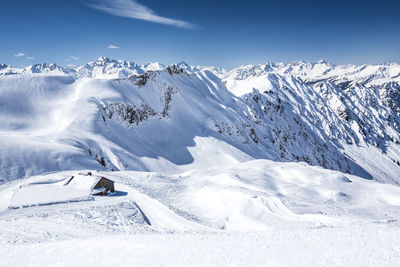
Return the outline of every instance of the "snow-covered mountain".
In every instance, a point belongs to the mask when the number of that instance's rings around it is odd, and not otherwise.
[[[293,153],[287,143],[298,142],[298,131],[293,129],[293,120],[297,124],[300,119],[302,128],[308,127],[321,138],[322,143],[330,143],[349,159],[353,160],[373,177],[379,180],[397,183],[399,177],[400,109],[400,65],[396,64],[367,65],[359,66],[352,65],[340,66],[334,66],[322,60],[317,63],[296,62],[292,63],[269,63],[252,66],[245,66],[232,70],[222,78],[228,89],[236,95],[245,99],[255,115],[265,119],[265,115],[272,117],[278,113],[271,110],[270,106],[278,103],[283,111],[280,116],[281,120],[278,124],[272,120],[266,124],[273,127],[278,146],[282,148],[282,156]],[[324,162],[317,163],[311,159],[311,163],[324,166]]]
[[[117,78],[126,77],[133,74],[137,74],[139,69],[139,72],[143,72],[135,62],[120,60],[113,60],[105,57],[101,57],[96,61],[90,62],[82,66],[71,67],[67,68],[65,72],[79,78],[85,77],[86,78]]]
[[[67,75],[76,78],[102,78],[106,79],[125,78],[135,74],[141,74],[147,71],[153,71],[164,70],[165,66],[159,63],[149,63],[142,65],[138,65],[132,61],[118,60],[110,59],[106,57],[99,57],[96,61],[90,62],[84,65],[70,66],[64,68],[53,63],[51,64],[36,64],[23,68],[14,68],[4,64],[0,65],[0,76],[19,74],[42,74],[63,75]]]
[[[10,255],[1,262],[7,265],[81,265],[90,261],[91,265],[197,265],[236,266],[293,265],[311,265],[332,264],[357,266],[382,265],[394,266],[399,262],[400,182],[400,109],[399,64],[333,66],[324,61],[316,62],[272,63],[242,67],[228,71],[213,67],[191,66],[183,62],[169,66],[158,63],[139,65],[129,61],[102,58],[84,65],[65,68],[52,64],[39,64],[20,69],[0,64],[0,255]],[[94,196],[93,186],[104,178],[115,181],[115,191],[107,196]],[[114,257],[98,257],[98,251],[106,251]],[[291,246],[290,253],[283,253],[289,242]]]
[[[400,82],[400,65],[395,63],[389,64],[385,63],[374,65],[363,65],[359,66],[355,65],[332,65],[325,60],[321,60],[316,63],[305,62],[301,61],[288,63],[267,63],[256,65],[249,65],[237,68],[230,71],[222,77],[223,79],[243,80],[248,78],[261,76],[267,73],[282,75],[290,75],[300,78],[304,81],[317,81],[330,80],[338,83],[351,82],[356,82],[369,86],[382,84],[392,82]]]
[[[1,179],[5,181],[32,174],[50,171],[89,168],[93,169],[157,171],[175,173],[186,170],[263,158],[278,161],[298,161],[385,182],[398,183],[400,167],[400,95],[399,91],[400,69],[398,64],[334,66],[324,61],[316,63],[297,62],[291,63],[270,63],[242,67],[228,71],[211,67],[193,67],[184,62],[166,67],[158,63],[138,65],[133,62],[102,57],[82,66],[62,68],[54,64],[35,65],[22,69],[1,65],[0,91],[2,148],[0,152]]]
[[[37,64],[27,67],[23,70],[24,73],[41,74],[51,74],[55,75],[60,74],[64,74],[65,72],[65,70],[61,67],[55,64],[56,63],[48,64],[44,63],[46,64]]]

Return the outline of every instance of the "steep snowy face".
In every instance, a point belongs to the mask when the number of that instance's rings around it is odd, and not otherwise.
[[[165,88],[160,97],[164,103],[155,109],[149,100],[133,105],[128,105],[124,103],[111,103],[104,107],[105,117],[119,121],[128,127],[136,129],[141,123],[155,117],[160,119],[167,118],[172,128],[162,126],[162,121],[153,127],[147,136],[156,146],[149,149],[164,155],[166,150],[174,155],[168,160],[179,166],[191,163],[192,159],[196,162],[204,161],[203,157],[216,149],[223,156],[219,159],[208,156],[213,159],[211,165],[217,162],[224,164],[228,162],[239,162],[237,154],[230,159],[226,158],[224,145],[227,144],[253,158],[266,158],[281,161],[301,161],[327,168],[355,174],[367,178],[372,178],[373,174],[366,171],[350,157],[342,152],[336,143],[325,133],[312,125],[314,117],[301,116],[301,111],[285,103],[285,99],[255,92],[251,97],[238,98],[228,92],[219,79],[209,71],[201,71],[188,74],[185,69],[173,65],[167,68],[165,72],[151,72],[132,76],[128,79],[144,91],[148,91],[147,87]],[[190,147],[194,141],[197,147],[204,147],[202,154],[193,149],[182,154],[180,147]],[[210,138],[224,142],[213,148],[208,144],[199,145],[198,142],[209,142]],[[155,133],[160,126],[165,134],[160,141]],[[179,139],[173,142],[171,147],[166,147],[165,138]],[[300,96],[292,101],[298,103],[303,103]],[[180,151],[178,156],[174,151]],[[189,157],[181,157],[185,154]]]
[[[16,75],[0,77],[1,134],[0,158],[2,182],[24,176],[57,170],[77,169],[140,170],[152,171],[156,170],[169,173],[218,165],[228,165],[262,156],[273,157],[273,153],[255,143],[254,130],[248,122],[248,112],[241,100],[233,96],[211,72],[203,72],[189,74],[173,65],[162,71],[151,71],[121,79],[75,79],[66,75]],[[226,138],[217,132],[222,121],[235,126],[235,137]]]
[[[321,60],[317,64],[300,62],[288,64],[279,63],[274,65],[270,63],[253,66],[246,66],[233,70],[227,74],[223,80],[229,90],[238,96],[243,97],[257,116],[265,117],[271,117],[271,123],[279,145],[282,149],[282,157],[286,157],[287,152],[292,153],[286,142],[302,142],[305,138],[297,138],[298,130],[293,125],[301,125],[310,129],[321,138],[322,143],[330,142],[343,154],[354,160],[360,166],[375,178],[384,181],[397,182],[400,171],[400,145],[400,66],[395,64],[360,66],[333,66]],[[281,109],[270,109],[271,103],[279,102]],[[279,113],[283,119],[280,123],[272,121]],[[318,165],[325,166],[320,161]]]
[[[216,166],[227,166],[255,158],[264,158],[282,161],[303,161],[328,168],[372,178],[371,174],[365,171],[349,157],[343,154],[335,144],[326,134],[317,131],[308,122],[313,119],[295,113],[283,98],[257,93],[249,97],[241,98],[234,96],[214,74],[207,70],[189,73],[173,64],[162,71],[151,71],[120,79],[74,79],[69,76],[13,76],[1,78],[2,118],[1,129],[3,148],[0,152],[3,180],[46,171],[89,168],[93,169],[158,171],[168,173],[173,173]],[[300,96],[296,101],[302,101]]]
[[[0,151],[1,177],[4,181],[18,177],[50,171],[88,168],[92,169],[156,171],[172,173],[215,166],[224,166],[256,158],[263,158],[278,161],[299,161],[368,178],[393,183],[399,183],[400,161],[400,103],[398,75],[398,65],[362,66],[333,66],[323,61],[316,63],[295,62],[290,64],[274,63],[243,67],[227,72],[221,69],[204,67],[192,67],[184,62],[166,67],[158,63],[151,63],[141,66],[129,61],[113,60],[102,57],[95,61],[76,68],[62,69],[53,64],[34,65],[20,75],[9,75],[0,77],[0,129],[2,147]],[[1,74],[18,73],[11,67],[2,64]]]

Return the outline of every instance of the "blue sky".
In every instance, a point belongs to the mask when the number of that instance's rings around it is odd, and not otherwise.
[[[184,60],[193,65],[213,65],[230,68],[244,64],[253,64],[265,62],[284,62],[297,60],[314,61],[323,58],[335,64],[356,64],[390,62],[400,62],[400,1],[344,1],[340,0],[332,1],[270,1],[206,0],[200,1],[180,0],[24,0],[1,0],[0,17],[2,21],[0,32],[0,62],[16,66],[25,66],[33,63],[54,62],[63,66],[70,64],[82,64],[102,56],[132,60],[140,64],[155,61],[168,64]],[[108,48],[112,45],[119,48]]]

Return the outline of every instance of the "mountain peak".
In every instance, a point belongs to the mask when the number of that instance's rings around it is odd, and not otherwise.
[[[184,61],[182,61],[176,64],[176,66],[180,68],[189,69],[191,69],[191,66]]]
[[[325,59],[321,59],[316,62],[319,64],[329,64],[329,62]]]
[[[107,57],[102,56],[98,58],[97,61],[105,62],[109,62],[111,60]]]
[[[158,62],[150,62],[141,66],[144,70],[155,70],[153,71],[160,70],[164,70],[165,68],[166,67],[162,64]]]
[[[64,72],[64,69],[54,63],[49,64],[47,63],[42,63],[38,64],[35,64],[27,67],[24,69],[30,71],[33,73],[46,73],[54,71],[60,72]]]

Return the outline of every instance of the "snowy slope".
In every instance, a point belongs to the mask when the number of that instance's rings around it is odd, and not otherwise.
[[[301,162],[389,183],[398,183],[400,167],[399,124],[399,66],[395,64],[359,66],[334,66],[322,61],[316,64],[303,62],[267,64],[243,67],[227,72],[221,69],[209,67],[192,67],[184,62],[167,67],[155,62],[140,66],[132,62],[101,57],[97,61],[73,68],[63,69],[54,64],[42,64],[25,68],[16,75],[0,75],[0,130],[2,146],[0,150],[1,180],[6,181],[50,171],[78,169],[137,170],[171,173],[214,166],[235,164],[256,158]],[[10,67],[2,65],[0,73],[10,73]]]
[[[76,80],[68,76],[25,75],[1,77],[1,127],[2,143],[0,155],[1,163],[1,178],[5,181],[50,171],[87,168],[115,170],[161,170],[167,172],[175,172],[182,169],[195,168],[211,165],[235,163],[253,158],[248,154],[269,156],[266,149],[251,143],[244,144],[248,137],[249,127],[244,125],[245,117],[234,96],[226,90],[215,76],[208,72],[193,74],[173,73],[166,70],[159,72],[149,72],[144,75],[134,76],[127,80],[80,79]],[[242,136],[238,137],[239,142],[231,144],[217,133],[215,123],[222,119],[238,125],[238,129],[242,131]],[[222,102],[226,104],[226,111],[220,114]],[[209,157],[204,158],[202,153],[210,153]]]
[[[397,227],[400,216],[400,187],[363,179],[359,177],[297,163],[278,163],[266,160],[254,160],[226,168],[214,168],[172,175],[144,172],[92,172],[93,176],[85,176],[86,171],[72,171],[35,176],[19,181],[12,182],[1,187],[0,218],[3,228],[2,239],[7,238],[7,227],[14,228],[35,214],[41,220],[41,214],[46,213],[48,222],[55,220],[77,220],[67,216],[74,210],[87,210],[88,214],[83,218],[83,222],[95,225],[94,230],[136,231],[135,227],[119,228],[130,220],[146,231],[178,231],[213,232],[222,230],[227,231],[266,231],[270,229],[302,229],[326,227],[340,227],[352,224],[381,224],[391,223]],[[106,197],[93,197],[91,190],[93,180],[100,175],[116,181],[116,192]],[[75,230],[60,236],[48,236],[52,239],[64,239],[73,236],[88,227],[78,223]],[[122,207],[131,205],[131,209],[137,211],[133,217],[125,217],[120,209],[106,208],[110,205]],[[99,210],[103,210],[103,220],[96,226],[95,215]],[[25,233],[21,232],[15,239],[22,238]],[[31,228],[32,234],[37,230]]]
[[[228,72],[214,67],[192,67],[184,62],[166,67],[156,62],[140,66],[132,62],[100,58],[85,65],[65,69],[53,64],[40,64],[21,69],[0,64],[0,265],[11,266],[40,265],[63,266],[135,265],[148,266],[276,266],[280,265],[395,266],[399,261],[400,178],[399,113],[398,65],[356,66],[334,66],[322,61],[316,64],[303,62],[268,64],[242,67]],[[92,185],[100,176],[115,180],[116,192],[106,196],[93,196]],[[99,250],[112,257],[98,257]],[[90,169],[93,176],[86,175]]]
[[[254,160],[226,168],[214,168],[171,175],[152,172],[91,172],[96,176],[103,176],[115,181],[116,192],[106,197],[95,197],[90,195],[90,181],[93,177],[79,175],[86,171],[72,171],[35,176],[30,178],[5,184],[0,187],[0,244],[0,255],[10,255],[2,260],[2,264],[25,265],[39,262],[38,251],[42,250],[47,254],[40,263],[62,265],[91,265],[102,264],[121,265],[140,262],[148,267],[158,263],[169,266],[192,264],[202,266],[205,261],[214,266],[245,265],[249,263],[259,266],[282,264],[295,264],[302,257],[301,265],[317,264],[362,266],[366,264],[393,266],[399,259],[398,252],[400,191],[399,187],[298,163],[281,163],[265,160]],[[112,253],[116,257],[99,258],[95,256],[99,249]],[[67,183],[72,175],[80,179],[75,184]],[[285,252],[285,257],[278,256]],[[363,250],[360,246],[369,247]]]
[[[282,157],[291,160],[296,160],[296,156],[292,156],[294,149],[287,143],[299,141],[297,125],[303,128],[310,128],[325,142],[331,142],[334,148],[351,159],[373,177],[379,180],[394,183],[398,182],[400,170],[400,160],[399,156],[400,142],[400,66],[396,64],[368,65],[358,66],[353,65],[335,66],[323,61],[316,63],[297,62],[291,63],[270,63],[240,67],[231,71],[224,76],[223,80],[228,89],[236,95],[244,98],[253,111],[258,120],[270,117],[277,146],[282,149]],[[326,166],[323,162],[310,158],[311,164]],[[277,123],[276,118],[282,120]]]

